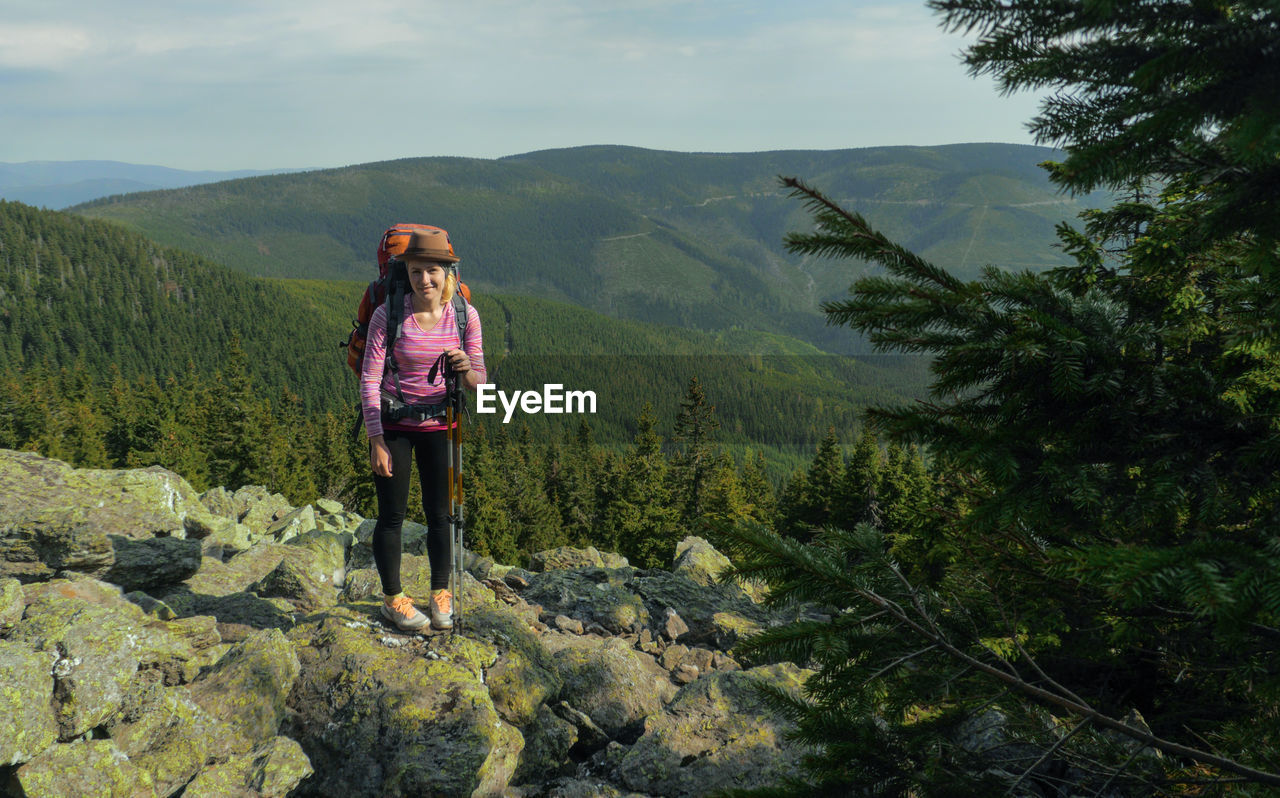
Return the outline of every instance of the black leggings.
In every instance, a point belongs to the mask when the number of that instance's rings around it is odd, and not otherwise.
[[[378,505],[378,519],[372,535],[373,552],[385,595],[394,595],[401,592],[400,569],[402,552],[401,531],[407,508],[410,483],[411,455],[416,455],[427,529],[427,546],[431,572],[431,591],[448,588],[451,565],[451,543],[448,520],[448,492],[447,471],[449,446],[447,430],[419,431],[384,430],[384,439],[389,449],[392,463],[392,477],[374,476]]]

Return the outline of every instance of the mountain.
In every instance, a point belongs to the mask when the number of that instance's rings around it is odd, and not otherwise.
[[[111,161],[35,161],[19,163],[0,163],[0,198],[48,208],[61,208],[107,196],[161,189],[181,187],[245,177],[295,171],[279,170],[188,171],[153,165],[142,165]]]
[[[125,377],[182,378],[192,371],[207,375],[224,368],[235,337],[239,339],[254,381],[265,397],[279,397],[285,389],[299,396],[306,410],[349,414],[357,386],[338,344],[346,339],[363,285],[347,281],[284,280],[252,277],[103,221],[0,201],[0,356],[8,372],[78,367],[104,380],[116,369]],[[690,379],[697,375],[720,408],[727,443],[769,445],[782,455],[806,452],[830,426],[852,435],[859,411],[871,402],[898,401],[917,394],[925,376],[920,362],[834,357],[794,338],[742,330],[708,332],[619,320],[570,304],[528,296],[496,294],[473,291],[482,322],[491,376],[504,391],[539,390],[548,382],[598,394],[598,412],[591,420],[602,443],[628,441],[642,405],[651,401],[665,420],[673,417]],[[519,415],[536,433],[578,422],[570,416]]]
[[[161,242],[191,251],[253,275],[367,280],[376,240],[388,223],[422,220],[448,228],[463,259],[464,278],[486,292],[518,293],[568,301],[611,316],[709,330],[751,329],[797,337],[830,352],[866,351],[848,331],[827,328],[818,303],[840,297],[862,269],[857,264],[796,257],[782,249],[783,235],[811,224],[806,210],[777,187],[779,173],[801,177],[853,208],[909,247],[965,276],[986,263],[1038,270],[1067,262],[1053,247],[1054,227],[1097,200],[1059,196],[1035,164],[1055,156],[1051,149],[1011,145],[962,145],[734,154],[689,154],[609,146],[543,151],[501,159],[421,158],[234,181],[99,200],[74,209],[83,215],[122,222]]]

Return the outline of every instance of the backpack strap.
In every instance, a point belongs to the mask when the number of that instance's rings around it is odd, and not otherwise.
[[[398,279],[405,274],[403,263],[397,261],[391,265],[388,278],[390,282],[386,295],[386,308],[387,326],[385,356],[386,368],[391,372],[398,401],[405,404],[399,376],[399,366],[394,354],[394,347],[405,322],[404,307],[405,291],[407,279]]]

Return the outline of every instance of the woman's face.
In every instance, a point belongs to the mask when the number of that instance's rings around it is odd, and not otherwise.
[[[417,260],[412,260],[407,263],[408,274],[413,290],[425,299],[439,298],[445,285],[447,271],[444,265],[438,262]]]

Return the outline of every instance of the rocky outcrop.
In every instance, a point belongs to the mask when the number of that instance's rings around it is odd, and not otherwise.
[[[379,619],[380,587],[368,544],[373,523],[323,498],[299,508],[259,487],[196,493],[177,476],[158,468],[116,472],[80,470],[27,453],[0,451],[0,763],[15,794],[389,796],[684,796],[732,785],[755,786],[797,771],[801,750],[784,739],[788,724],[757,699],[755,684],[799,692],[806,673],[785,665],[743,670],[731,651],[741,636],[782,621],[736,587],[716,581],[723,559],[704,540],[682,543],[675,572],[634,569],[616,554],[565,548],[535,554],[528,571],[472,556],[461,587],[461,627],[453,633],[402,634]],[[423,529],[406,526],[402,581],[410,595],[427,595],[430,575]]]

